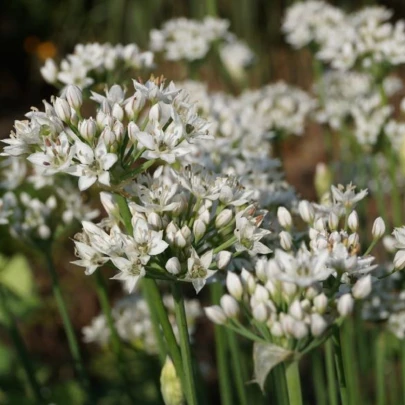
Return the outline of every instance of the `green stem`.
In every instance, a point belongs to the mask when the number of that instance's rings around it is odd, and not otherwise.
[[[389,172],[391,183],[391,196],[392,200],[393,222],[394,226],[400,226],[402,223],[402,209],[401,205],[402,205],[400,190],[397,184],[397,174],[398,170],[397,161],[395,154],[390,145],[389,148],[389,153],[387,153],[387,157],[389,160]]]
[[[299,369],[299,365],[298,361],[294,361],[289,364],[285,364],[285,373],[287,385],[289,401],[290,401],[290,405],[301,405],[303,404],[301,387]]]
[[[341,343],[339,331],[338,329],[334,334],[332,339],[333,339],[334,348],[335,362],[336,370],[339,384],[341,400],[342,405],[349,405],[349,400],[345,375],[344,369],[343,356],[341,348]]]
[[[287,385],[285,368],[286,366],[283,362],[274,368],[271,372],[272,382],[273,389],[274,389],[278,405],[290,405]]]
[[[36,402],[40,404],[46,403],[41,392],[40,386],[36,378],[35,371],[30,359],[26,346],[18,328],[16,320],[7,303],[6,291],[3,286],[0,285],[0,304],[6,319],[6,323],[10,337],[11,337],[19,359],[23,368],[31,390]]]
[[[379,215],[385,218],[385,210],[384,195],[383,186],[381,182],[381,175],[380,168],[378,164],[378,162],[377,155],[376,155],[372,157],[372,162],[373,178],[376,182],[376,197],[377,207]]]
[[[329,405],[338,405],[337,395],[336,378],[334,366],[334,361],[333,344],[331,338],[326,341],[325,345],[326,367],[327,378],[328,394],[328,401]]]
[[[213,17],[217,16],[217,7],[216,0],[206,0],[206,14],[208,15],[215,16]]]
[[[62,293],[59,282],[59,280],[51,255],[51,251],[45,253],[45,258],[47,263],[47,267],[52,283],[52,288],[55,299],[64,327],[67,338],[70,351],[74,362],[74,366],[77,372],[82,385],[87,393],[91,392],[90,389],[90,383],[86,372],[76,336],[68,312]]]
[[[176,319],[179,332],[181,355],[183,362],[184,380],[186,384],[186,391],[188,394],[188,405],[196,405],[197,403],[196,387],[193,369],[191,351],[189,340],[189,336],[184,301],[184,297],[180,285],[176,283],[172,283],[172,291],[174,300]]]
[[[236,390],[238,394],[239,400],[239,405],[248,405],[248,400],[245,388],[245,384],[246,378],[245,372],[246,368],[244,366],[243,361],[236,336],[234,332],[228,329],[227,328],[226,332],[231,355],[231,360],[233,368],[233,373],[236,386]]]
[[[106,285],[101,272],[97,271],[95,274],[96,284],[96,289],[101,308],[106,319],[110,331],[111,337],[112,348],[118,364],[118,371],[124,384],[125,390],[128,396],[133,403],[135,403],[135,398],[131,389],[131,383],[126,368],[122,342],[116,329],[108,296]]]
[[[318,347],[318,349],[313,350],[312,355],[313,377],[313,381],[316,400],[316,404],[327,404],[327,397],[325,389],[326,383],[324,377],[324,372],[322,359],[321,352]]]
[[[380,332],[375,340],[375,357],[376,365],[375,363],[377,399],[377,405],[386,405],[385,380],[385,337],[383,332]]]

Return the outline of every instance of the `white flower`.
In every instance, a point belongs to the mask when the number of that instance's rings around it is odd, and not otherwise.
[[[109,257],[104,257],[99,251],[92,247],[84,243],[75,240],[76,255],[81,259],[72,262],[72,263],[82,267],[86,267],[85,274],[90,276],[97,268],[102,266],[109,261]]]
[[[128,258],[120,257],[115,257],[110,259],[120,272],[111,278],[113,279],[120,280],[124,282],[126,289],[131,293],[134,289],[139,279],[145,276],[146,272],[144,265],[148,263],[149,257],[142,257],[132,253],[127,255]]]
[[[206,283],[206,280],[214,274],[216,273],[216,270],[210,270],[209,267],[211,265],[213,257],[213,250],[207,251],[200,258],[195,250],[191,247],[191,256],[187,260],[187,272],[184,278],[184,281],[188,281],[192,283],[197,293],[203,288]]]
[[[237,239],[235,246],[236,251],[249,251],[250,253],[263,254],[267,254],[271,252],[269,248],[259,241],[266,235],[270,234],[270,231],[258,228],[250,222],[248,218],[241,216],[239,212],[236,217],[236,224],[234,234]]]
[[[118,159],[117,155],[113,153],[108,153],[105,143],[100,139],[94,151],[90,146],[80,141],[76,141],[76,156],[80,163],[79,165],[72,166],[66,171],[71,174],[79,177],[79,189],[82,191],[87,189],[98,180],[102,184],[108,186],[110,185],[110,174],[108,170],[115,164]]]
[[[51,84],[55,83],[57,79],[58,68],[57,67],[55,63],[52,59],[48,58],[45,62],[44,67],[43,65],[40,69],[41,74],[45,81]]]

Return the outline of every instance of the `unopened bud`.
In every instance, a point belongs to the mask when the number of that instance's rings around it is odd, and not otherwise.
[[[78,128],[81,135],[86,141],[91,142],[92,142],[97,132],[97,125],[94,119],[93,118],[89,118],[84,120],[79,123]]]
[[[82,92],[79,87],[78,87],[74,85],[68,85],[66,89],[66,98],[71,108],[75,110],[79,110],[81,108],[83,101],[82,96]]]
[[[124,112],[121,106],[117,103],[115,103],[112,109],[112,116],[116,118],[117,120],[122,121],[124,117]]]
[[[193,231],[195,239],[195,243],[198,243],[201,239],[206,233],[206,226],[204,222],[202,220],[198,219],[194,222],[193,227]]]
[[[234,298],[230,295],[226,294],[222,296],[220,300],[220,304],[225,314],[228,318],[234,318],[238,316],[239,312],[239,307],[238,303],[235,298]]]
[[[229,224],[230,221],[232,220],[233,214],[231,209],[225,209],[219,213],[215,221],[215,225],[217,229],[223,228],[224,227]]]
[[[372,235],[374,239],[380,239],[384,234],[386,229],[384,221],[381,217],[379,217],[375,219],[372,229]]]
[[[372,289],[372,282],[371,275],[367,275],[359,279],[354,285],[352,289],[352,293],[354,298],[357,299],[362,299],[366,297],[371,293]]]
[[[337,229],[339,222],[339,218],[334,212],[330,212],[328,219],[328,225],[331,231],[335,231]]]
[[[304,222],[310,224],[313,222],[315,215],[314,208],[308,201],[304,200],[300,202],[298,206],[299,213]]]
[[[222,251],[217,254],[217,265],[218,269],[224,269],[229,264],[232,257],[232,253],[228,251]]]
[[[393,262],[395,269],[400,270],[402,270],[405,266],[405,250],[398,250],[394,258]]]
[[[61,120],[66,123],[70,122],[71,114],[71,109],[69,103],[64,99],[57,97],[54,103],[54,108],[56,113]]]
[[[162,395],[165,405],[181,405],[184,403],[184,399],[182,387],[181,382],[179,378],[176,373],[176,370],[171,359],[167,355],[164,365],[162,369],[160,378],[161,390]]]
[[[349,228],[353,231],[351,232],[356,232],[358,228],[359,224],[359,220],[358,215],[356,211],[352,211],[349,216],[348,219],[348,223],[347,221]]]
[[[167,271],[171,274],[176,275],[180,273],[181,271],[181,265],[179,259],[176,257],[171,257],[166,263],[165,267]]]
[[[255,320],[256,320],[259,322],[266,322],[268,318],[268,311],[266,306],[264,303],[260,303],[254,307],[252,311],[252,314]]]
[[[351,314],[353,310],[354,304],[354,300],[351,294],[347,293],[338,298],[337,307],[338,311],[341,316],[345,317]]]
[[[313,313],[315,314],[311,314],[311,325],[310,323],[311,334],[315,337],[321,336],[324,331],[325,331],[327,327],[327,323],[323,317],[319,314],[317,313]]]
[[[332,184],[333,179],[333,175],[328,167],[325,163],[318,163],[316,167],[314,183],[315,183],[315,188],[319,199],[321,199],[329,190]]]
[[[326,310],[328,302],[328,300],[325,294],[323,293],[322,293],[318,295],[313,299],[313,303],[316,310],[321,314],[323,314]]]
[[[243,268],[241,274],[241,280],[243,284],[246,288],[250,294],[253,294],[255,290],[256,286],[255,280],[250,272]]]
[[[282,227],[286,229],[290,229],[292,225],[292,218],[290,212],[284,207],[279,207],[277,211],[277,215],[278,221]]]
[[[281,247],[285,250],[287,251],[291,250],[292,246],[292,237],[290,233],[286,231],[282,231],[279,235],[280,243]]]
[[[232,272],[228,272],[227,274],[226,283],[227,289],[230,294],[237,300],[241,300],[243,293],[243,288],[242,283],[240,279],[236,274]]]
[[[220,306],[217,305],[213,306],[204,308],[205,313],[208,318],[213,322],[216,324],[221,325],[226,323],[227,322],[227,318],[223,310]]]
[[[298,300],[294,300],[294,302],[290,305],[289,310],[290,315],[294,317],[297,320],[302,320],[303,318],[303,310],[301,305],[299,301]]]

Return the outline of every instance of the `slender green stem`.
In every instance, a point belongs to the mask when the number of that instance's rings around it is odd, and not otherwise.
[[[219,325],[215,325],[214,328],[216,352],[217,369],[219,376],[219,383],[221,402],[222,405],[231,405],[234,403],[232,399],[232,391],[230,377],[231,373],[229,368],[228,355],[226,345],[226,331],[224,327]],[[210,284],[211,300],[213,304],[218,304],[223,292],[222,286],[218,283]]]
[[[132,234],[133,233],[132,220],[132,215],[129,209],[126,199],[122,196],[118,194],[115,194],[115,198],[117,202],[119,209],[121,218],[126,229],[128,233]]]
[[[206,14],[208,15],[215,16],[213,17],[217,16],[217,7],[216,0],[206,0]]]
[[[378,212],[380,216],[385,217],[385,210],[384,195],[383,186],[381,182],[381,172],[378,163],[377,155],[376,155],[372,157],[372,163],[373,179],[375,180],[376,184],[376,199]]]
[[[86,392],[90,392],[90,384],[84,365],[80,351],[78,341],[75,334],[62,293],[59,282],[59,278],[52,259],[50,251],[45,253],[45,258],[47,263],[47,267],[52,283],[52,288],[55,299],[64,327],[68,342],[69,347],[74,363],[75,368],[78,374],[81,383]]]
[[[324,377],[324,371],[321,352],[318,347],[318,349],[313,350],[312,355],[313,379],[314,388],[316,400],[316,404],[327,404],[327,397],[325,389],[326,383]]]
[[[274,368],[271,372],[272,381],[273,383],[272,385],[275,392],[278,405],[290,405],[287,385],[285,368],[286,366],[283,362]]]
[[[160,325],[159,318],[154,302],[152,298],[153,292],[151,294],[151,289],[153,286],[147,279],[143,280],[141,285],[143,294],[148,306],[150,314],[150,318],[152,322],[152,325],[157,343],[158,344],[159,358],[162,365],[164,364],[167,354],[167,350],[163,335],[162,336]]]
[[[333,339],[334,348],[335,362],[336,370],[339,384],[341,401],[342,405],[349,405],[349,399],[346,380],[345,375],[344,368],[343,357],[341,349],[341,341],[339,331],[338,329],[334,334],[332,339]]]
[[[393,222],[394,226],[400,226],[402,223],[402,204],[400,190],[397,184],[397,176],[398,170],[397,163],[397,159],[394,152],[390,146],[387,155],[388,160],[389,158],[389,172],[391,183],[392,213],[393,211]]]
[[[375,375],[376,379],[377,401],[377,405],[386,405],[385,380],[385,336],[383,332],[379,332],[375,339]]]
[[[334,362],[333,343],[331,338],[326,341],[325,346],[326,368],[327,379],[328,395],[328,401],[329,405],[338,405],[337,393],[336,378],[334,366]]]
[[[25,373],[28,383],[36,402],[40,404],[46,403],[41,392],[40,386],[36,378],[35,371],[33,366],[23,339],[18,328],[16,320],[7,303],[6,291],[0,284],[0,302],[1,308],[6,318],[7,328],[14,345],[16,351]]]
[[[299,365],[298,361],[294,361],[285,365],[285,373],[287,385],[289,401],[290,401],[290,405],[301,405],[303,404],[301,387],[299,369]]]
[[[236,386],[236,390],[238,394],[239,400],[239,405],[248,405],[248,400],[245,387],[246,376],[245,373],[246,368],[245,368],[239,347],[237,338],[234,332],[228,329],[227,328],[226,332],[231,355],[231,360],[233,369],[233,373]]]
[[[181,355],[183,361],[184,381],[185,381],[188,394],[188,401],[189,405],[196,405],[197,403],[196,387],[193,369],[191,351],[185,308],[184,301],[184,297],[180,285],[177,283],[172,283],[172,289],[175,306],[175,311],[177,324],[179,331],[179,335]]]
[[[108,296],[106,285],[101,272],[97,271],[95,274],[96,284],[96,289],[101,308],[107,321],[111,336],[112,349],[117,360],[118,370],[127,394],[131,401],[135,403],[135,398],[131,389],[131,382],[129,378],[129,374],[127,372],[125,362],[125,356],[123,352],[123,345],[116,329]]]

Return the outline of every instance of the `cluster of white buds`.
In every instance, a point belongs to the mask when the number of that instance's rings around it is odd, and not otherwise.
[[[229,21],[207,16],[201,21],[189,19],[183,17],[170,20],[164,23],[160,30],[154,29],[150,31],[150,46],[153,52],[162,52],[167,60],[176,61],[184,60],[190,62],[205,58],[215,43],[226,40],[229,35]]]
[[[176,171],[161,167],[152,175],[140,175],[127,191],[131,198],[127,201],[131,211],[133,232],[122,230],[119,221],[118,208],[112,194],[102,193],[101,197],[109,218],[96,225],[90,222],[83,222],[84,232],[76,236],[76,251],[79,258],[75,263],[86,268],[86,274],[91,274],[99,267],[110,261],[120,271],[114,278],[124,281],[128,290],[132,292],[139,278],[146,276],[166,280],[191,282],[198,293],[205,284],[207,279],[213,275],[220,269],[226,269],[232,258],[241,255],[269,254],[271,250],[260,240],[271,232],[261,228],[265,213],[249,203],[249,194],[233,178],[214,176],[203,169],[195,166]]]
[[[52,104],[45,102],[45,113],[34,110],[27,114],[29,121],[15,121],[15,129],[10,138],[3,141],[9,145],[4,148],[3,155],[19,156],[28,154],[28,160],[42,167],[44,175],[62,172],[79,177],[79,189],[84,190],[97,182],[104,187],[122,187],[121,183],[131,179],[133,175],[138,169],[130,170],[146,158],[149,166],[159,159],[170,164],[175,162],[176,158],[186,153],[191,141],[208,135],[208,123],[197,115],[193,106],[182,101],[177,102],[176,97],[180,91],[176,89],[172,83],[166,87],[162,78],[150,80],[143,84],[134,80],[135,93],[126,99],[124,89],[117,85],[112,86],[105,96],[94,93],[92,97],[98,107],[94,117],[84,118],[81,113],[82,93],[78,87],[68,85],[64,97],[53,99]]]
[[[374,259],[368,252],[385,234],[385,223],[380,217],[375,220],[372,232],[372,243],[365,253],[361,255],[359,228],[359,219],[354,207],[368,194],[365,189],[356,194],[354,185],[332,187],[331,200],[321,205],[302,200],[297,207],[301,219],[310,226],[305,233],[294,227],[293,215],[284,207],[280,207],[277,212],[277,217],[280,228],[279,237],[280,249],[276,249],[271,259],[257,259],[253,273],[243,268],[239,275],[228,271],[226,283],[228,293],[222,296],[219,305],[206,308],[206,314],[213,322],[226,325],[245,336],[257,341],[265,341],[286,349],[302,353],[320,343],[334,324],[338,324],[353,311],[355,301],[364,299],[371,293],[374,280],[370,273],[377,267],[373,263]],[[251,327],[245,326],[245,316]]]
[[[107,81],[109,73],[113,72],[116,80],[120,79],[115,76],[120,71],[125,79],[124,72],[152,68],[154,56],[152,52],[141,52],[138,46],[134,44],[123,45],[119,44],[114,46],[108,43],[103,44],[95,43],[77,44],[74,49],[73,53],[68,55],[61,61],[59,67],[53,59],[47,59],[44,66],[41,69],[41,73],[45,81],[56,86],[76,85],[82,89]]]
[[[122,341],[127,342],[136,348],[144,351],[150,354],[158,354],[158,348],[157,343],[150,316],[149,307],[144,299],[136,295],[129,295],[117,302],[112,311],[113,322],[118,335]],[[111,332],[104,314],[100,314],[93,319],[90,324],[82,329],[83,335],[83,340],[87,343],[95,343],[101,346],[107,345],[111,337]],[[193,334],[197,320],[200,316],[202,312],[200,304],[198,300],[193,299],[191,300],[185,300],[185,308],[188,328],[190,336]],[[174,334],[178,339],[178,329],[175,318],[174,309],[174,301],[172,295],[164,295],[163,300]]]

